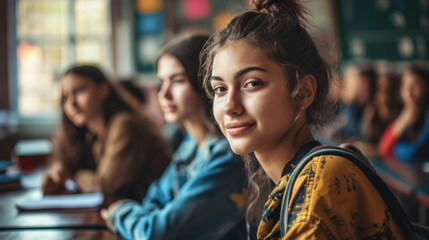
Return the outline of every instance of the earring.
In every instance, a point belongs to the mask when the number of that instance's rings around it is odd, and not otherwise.
[[[301,110],[300,111],[295,118],[292,123],[292,125],[293,127],[295,123],[305,109],[305,108],[306,107],[302,106],[297,107]]]
[[[302,113],[304,111],[300,111],[293,121],[292,124],[293,127],[295,123]]]

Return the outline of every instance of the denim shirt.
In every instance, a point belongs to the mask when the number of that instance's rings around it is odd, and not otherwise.
[[[114,210],[109,216],[109,222],[114,231],[127,239],[239,239],[246,239],[246,232],[244,219],[247,193],[247,183],[242,160],[232,152],[226,139],[215,140],[212,136],[207,139],[203,147],[199,149],[196,140],[187,134],[173,156],[172,161],[161,177],[151,184],[141,204],[132,200],[127,200]]]
[[[407,132],[403,134],[395,145],[393,150],[395,157],[401,161],[406,162],[417,162],[426,161],[429,157],[429,110],[426,114],[425,121],[424,125],[417,139],[416,140],[412,140],[408,137]]]

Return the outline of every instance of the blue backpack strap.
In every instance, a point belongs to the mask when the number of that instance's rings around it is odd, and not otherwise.
[[[340,156],[351,161],[361,169],[380,194],[388,208],[395,222],[401,230],[401,231],[407,239],[414,239],[410,220],[399,203],[394,195],[387,186],[381,179],[376,172],[371,162],[360,153],[348,149],[331,146],[324,146],[326,147],[321,147],[311,152],[304,156],[292,171],[287,183],[282,201],[280,215],[280,228],[281,236],[285,236],[288,230],[289,205],[292,192],[293,186],[298,176],[302,170],[313,158],[324,155],[331,155]]]

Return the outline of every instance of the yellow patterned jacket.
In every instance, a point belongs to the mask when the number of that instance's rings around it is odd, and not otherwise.
[[[357,165],[348,160],[338,156],[325,155],[313,158],[300,173],[294,185],[289,207],[289,231],[282,239],[404,239],[380,195]],[[270,195],[265,205],[262,220],[259,226],[257,235],[258,239],[281,239],[280,233],[280,208],[286,184],[292,170],[296,164],[293,160],[286,165],[281,179]]]

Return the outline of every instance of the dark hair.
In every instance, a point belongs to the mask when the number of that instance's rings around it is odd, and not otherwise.
[[[57,141],[54,141],[56,145],[55,157],[61,160],[70,170],[73,175],[79,166],[83,166],[84,168],[95,169],[95,164],[92,152],[91,146],[95,139],[94,135],[89,134],[87,127],[84,126],[80,127],[76,126],[65,114],[63,106],[64,102],[61,100],[62,121],[61,119],[61,131]],[[115,90],[112,84],[108,80],[104,73],[96,66],[90,65],[74,65],[64,72],[63,76],[74,74],[83,77],[89,81],[91,81],[98,85],[103,84],[107,84],[111,89],[110,94],[104,103],[103,110],[106,124],[111,119],[114,114],[121,111],[135,112],[132,107],[121,98]]]
[[[206,107],[206,113],[209,119],[213,120],[212,116],[211,109],[212,108],[210,99],[206,96],[201,84],[201,80],[198,75],[199,65],[199,58],[200,52],[211,34],[203,32],[188,32],[180,35],[171,41],[162,49],[155,62],[155,70],[158,71],[158,64],[161,57],[165,55],[170,55],[174,57],[181,63],[190,82],[195,91],[201,96],[201,99]]]
[[[121,86],[131,94],[140,104],[144,104],[146,101],[146,96],[141,88],[136,85],[132,79],[121,79],[120,82]]]
[[[251,5],[252,9],[234,17],[226,27],[212,35],[207,42],[200,56],[201,65],[199,74],[203,80],[203,87],[208,95],[213,99],[213,94],[210,84],[210,79],[214,58],[218,51],[229,42],[243,41],[263,51],[267,57],[281,65],[284,70],[287,83],[291,90],[291,97],[294,98],[298,96],[300,88],[301,80],[305,75],[314,75],[317,85],[314,101],[306,110],[307,122],[312,127],[319,126],[328,121],[328,111],[333,104],[328,97],[331,81],[331,74],[326,62],[320,55],[312,39],[306,30],[307,24],[306,16],[307,10],[296,0],[263,0],[261,1],[253,1]],[[268,178],[254,157],[250,155],[245,157],[245,163],[249,178],[249,204],[247,212],[248,219],[252,222],[259,221],[263,206],[260,202],[264,203],[270,189],[263,187],[270,185]]]
[[[380,138],[388,125],[394,121],[394,120],[399,114],[402,108],[402,104],[399,91],[400,81],[400,76],[392,71],[378,74],[376,91],[374,94],[373,101],[366,107],[373,111],[368,111],[364,116],[364,120],[362,129],[362,133],[365,141],[376,144],[379,142]],[[384,80],[387,84],[384,88],[380,88],[379,83]],[[380,103],[380,99],[376,95],[384,95],[384,101]]]
[[[369,63],[362,64],[359,68],[359,73],[360,75],[368,80],[369,90],[368,88],[369,94],[369,100],[368,98],[367,102],[373,102],[376,93],[377,87],[377,80],[378,74],[373,64],[368,62]]]

